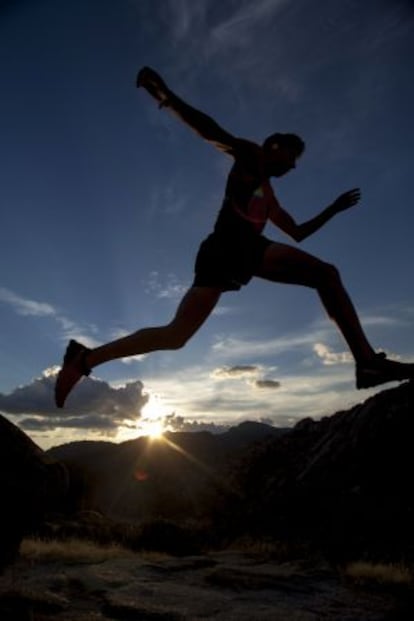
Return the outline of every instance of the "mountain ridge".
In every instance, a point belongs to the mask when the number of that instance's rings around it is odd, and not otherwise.
[[[225,433],[214,435],[209,432],[180,432],[166,434],[164,440],[151,442],[147,437],[118,444],[107,442],[78,442],[43,451],[19,428],[0,415],[0,440],[2,505],[1,561],[6,562],[17,548],[22,537],[51,513],[75,517],[79,510],[95,510],[108,518],[109,534],[111,520],[130,524],[166,520],[184,527],[189,521],[205,529],[204,536],[213,534],[217,542],[247,537],[285,541],[311,541],[321,549],[333,551],[336,560],[342,556],[414,561],[414,488],[411,481],[414,468],[414,382],[407,382],[380,392],[351,408],[317,420],[305,418],[288,430],[255,423],[245,423]]]

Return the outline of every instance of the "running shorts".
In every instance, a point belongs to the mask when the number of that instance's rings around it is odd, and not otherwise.
[[[247,238],[234,239],[230,235],[225,237],[216,233],[212,233],[202,242],[198,251],[195,263],[195,277],[192,286],[220,288],[224,291],[236,291],[248,283],[260,267],[266,249],[272,242],[262,235],[251,235]]]

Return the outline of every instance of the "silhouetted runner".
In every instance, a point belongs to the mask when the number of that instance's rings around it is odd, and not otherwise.
[[[353,189],[342,194],[330,205],[313,218],[298,225],[276,198],[269,181],[270,177],[281,177],[294,168],[304,149],[304,142],[295,134],[276,133],[268,137],[262,145],[231,135],[208,116],[190,106],[169,89],[163,79],[152,69],[145,67],[138,73],[137,86],[145,88],[161,107],[165,107],[200,136],[234,159],[227,181],[223,203],[212,233],[202,242],[196,258],[194,282],[183,298],[172,321],[164,326],[145,328],[92,350],[73,340],[68,345],[61,370],[57,378],[55,393],[57,407],[62,407],[69,392],[83,375],[88,375],[93,367],[112,360],[159,350],[172,350],[182,348],[209,316],[223,292],[239,289],[255,276],[274,282],[294,284],[310,287],[316,290],[329,316],[334,320],[348,345],[356,364],[356,384],[358,388],[366,388],[391,381],[414,378],[414,364],[402,363],[386,359],[385,354],[375,352],[365,335],[351,300],[343,286],[338,271],[334,266],[290,245],[271,241],[261,234],[268,220],[298,243],[315,232],[337,214],[354,206],[360,199],[360,189]]]

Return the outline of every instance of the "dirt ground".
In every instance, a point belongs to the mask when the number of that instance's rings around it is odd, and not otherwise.
[[[104,621],[109,620],[130,621],[196,621],[208,619],[223,621],[316,621],[325,620],[348,621],[394,621],[414,618],[398,593],[358,586],[346,580],[337,572],[320,562],[316,567],[306,560],[284,563],[271,561],[258,554],[235,551],[226,551],[197,556],[178,558],[152,554],[135,554],[127,552],[111,558],[80,558],[54,559],[22,557],[0,577],[0,621]]]

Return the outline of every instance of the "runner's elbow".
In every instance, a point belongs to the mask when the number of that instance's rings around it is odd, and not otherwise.
[[[297,225],[293,227],[292,228],[290,232],[289,230],[289,234],[294,241],[299,243],[304,240],[303,239],[307,238],[305,233],[299,225]]]

